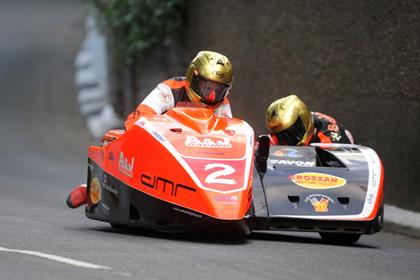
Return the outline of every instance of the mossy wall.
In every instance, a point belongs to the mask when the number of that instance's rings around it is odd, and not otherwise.
[[[383,160],[385,169],[386,202],[407,208],[420,210],[420,126],[419,122],[420,106],[420,1],[291,1],[241,1],[217,0],[213,1],[190,1],[188,41],[188,56],[192,58],[199,49],[207,49],[219,51],[230,57],[235,69],[235,78],[231,100],[234,114],[248,121],[258,134],[264,131],[264,112],[270,102],[291,92],[300,96],[312,110],[332,115],[352,131],[357,142],[375,149]]]
[[[230,97],[234,115],[248,121],[254,127],[256,134],[264,132],[264,116],[266,108],[272,101],[292,92],[300,96],[313,111],[319,111],[334,117],[352,131],[356,141],[377,151],[383,161],[385,169],[385,202],[409,209],[420,210],[420,127],[419,123],[420,105],[420,1],[349,1],[345,0],[327,1],[269,0],[261,1],[203,0],[190,2],[189,19],[184,50],[180,60],[186,64],[177,68],[177,73],[166,71],[168,75],[183,75],[188,63],[200,49],[216,50],[231,58],[235,73],[233,92]]]

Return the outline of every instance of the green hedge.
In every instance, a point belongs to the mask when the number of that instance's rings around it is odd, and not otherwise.
[[[127,64],[131,64],[137,60],[146,49],[157,47],[166,47],[170,45],[183,34],[183,29],[185,21],[187,0],[92,0],[91,1],[99,12],[99,14],[104,20],[107,27],[110,32],[118,53],[123,62]]]

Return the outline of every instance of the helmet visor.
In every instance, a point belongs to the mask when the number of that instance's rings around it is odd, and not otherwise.
[[[288,145],[294,145],[292,146],[298,145],[300,141],[301,142],[307,131],[305,127],[301,118],[299,117],[294,124],[287,129],[276,133],[275,134],[280,143]]]
[[[204,78],[199,75],[194,73],[192,79],[191,88],[194,92],[200,96],[202,102],[207,105],[215,105],[223,101],[226,95],[227,91],[230,86],[223,84],[208,80]]]

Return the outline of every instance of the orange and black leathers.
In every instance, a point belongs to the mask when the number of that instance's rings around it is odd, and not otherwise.
[[[164,81],[157,85],[157,86],[142,102],[136,109],[136,110],[127,117],[125,124],[125,128],[128,129],[133,126],[136,121],[143,115],[151,115],[162,114],[171,108],[175,107],[178,102],[191,102],[186,92],[187,82],[185,77],[175,77]],[[222,117],[232,117],[229,101],[226,97],[223,103],[216,107],[214,110],[215,114]]]
[[[314,134],[310,142],[313,143],[338,143],[353,144],[354,142],[353,138],[350,132],[333,118],[330,116],[317,112],[311,112],[314,120],[314,128],[315,126]]]
[[[313,118],[314,124],[314,133],[309,143],[336,143],[353,144],[354,142],[352,135],[347,129],[340,124],[332,117],[318,112],[310,112]],[[287,145],[286,143],[282,143],[275,135],[270,135],[271,144],[278,145]]]

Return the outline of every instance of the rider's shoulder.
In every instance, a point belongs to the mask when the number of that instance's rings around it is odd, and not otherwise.
[[[336,123],[336,120],[332,117],[328,115],[318,112],[311,112],[312,117],[313,115],[314,122],[321,122]]]
[[[186,81],[185,77],[179,76],[175,77],[173,77],[162,82],[160,83],[163,84],[164,84],[168,86],[172,89],[180,88],[185,86],[186,85]]]

